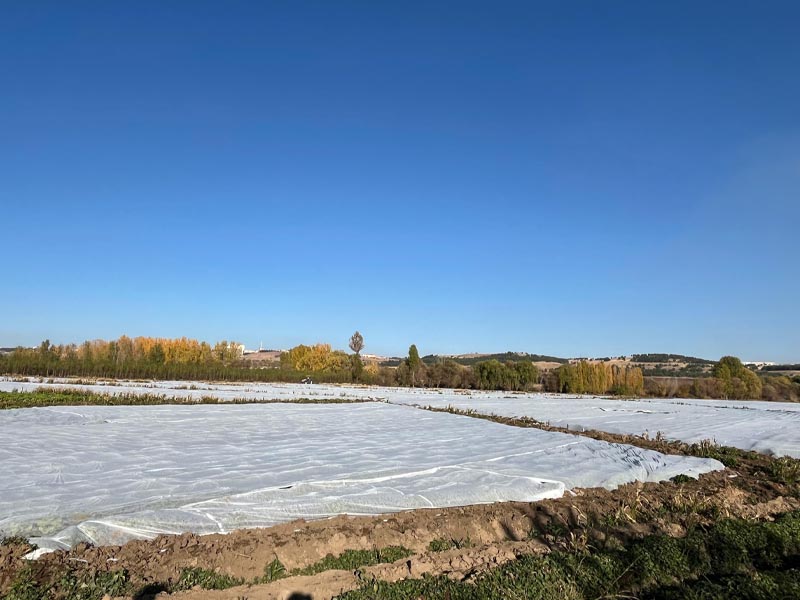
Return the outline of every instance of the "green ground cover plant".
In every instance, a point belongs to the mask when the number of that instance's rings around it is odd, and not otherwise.
[[[740,598],[764,599],[779,598],[800,598],[800,511],[781,516],[773,523],[725,519],[706,529],[696,529],[683,538],[655,535],[648,536],[622,547],[597,549],[590,546],[581,551],[558,551],[543,555],[528,555],[479,576],[472,581],[454,581],[442,576],[396,582],[368,581],[359,589],[342,595],[340,600],[418,600],[483,600],[505,598],[586,600],[604,598],[697,599],[718,600]]]
[[[291,575],[312,575],[330,570],[352,570],[383,563],[391,563],[414,554],[410,550],[401,546],[390,546],[385,548],[372,550],[347,550],[338,556],[328,555],[321,560],[307,567],[292,570]]]
[[[281,403],[304,404],[342,404],[366,402],[370,399],[349,399],[343,398],[321,399],[298,398],[279,400],[235,399],[230,400],[207,396],[195,399],[153,394],[108,394],[64,388],[62,389],[40,389],[36,391],[0,391],[0,410],[6,409],[58,406],[87,406],[91,405],[110,406],[136,406],[190,404],[260,404]]]

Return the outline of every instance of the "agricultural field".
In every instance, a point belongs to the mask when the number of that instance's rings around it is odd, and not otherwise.
[[[295,401],[299,400],[376,401],[441,409],[449,408],[505,417],[526,417],[543,423],[574,430],[591,429],[611,433],[658,437],[690,443],[712,440],[718,444],[780,456],[800,457],[800,403],[733,400],[659,399],[626,399],[558,394],[384,387],[343,385],[315,385],[250,383],[226,384],[199,382],[157,382],[101,381],[77,383],[72,380],[39,380],[12,381],[6,378],[0,381],[0,391],[70,388],[99,393],[153,395],[176,399],[230,401]]]
[[[352,598],[486,598],[512,595],[524,560],[560,573],[556,579],[529,583],[552,593],[582,573],[565,573],[560,562],[577,555],[625,562],[628,544],[649,544],[668,536],[714,546],[713,527],[758,527],[777,518],[791,539],[800,524],[798,463],[800,406],[793,404],[691,400],[626,400],[558,395],[326,385],[7,379],[0,381],[0,461],[0,539],[0,591],[10,599],[99,600],[105,595],[143,599],[172,595],[182,598],[288,598],[291,591],[314,592],[313,598],[332,598],[347,590]],[[624,568],[603,584],[606,590],[640,590],[678,576],[672,573],[657,581],[631,581]]]
[[[696,443],[709,439],[719,444],[779,456],[800,457],[800,403],[679,399],[644,399],[634,400],[541,394],[517,394],[510,396],[494,393],[481,393],[467,398],[458,396],[442,397],[402,397],[391,401],[441,409],[449,408],[482,414],[516,418],[525,417],[555,426],[575,430],[596,430],[611,433],[658,437],[690,443]]]
[[[317,405],[284,404],[115,407],[88,406],[12,410],[0,416],[0,436],[5,442],[0,480],[0,532],[28,537],[41,548],[70,547],[80,542],[108,545],[170,532],[223,533],[242,528],[268,526],[301,518],[312,519],[344,514],[376,514],[420,508],[435,508],[505,501],[531,501],[557,497],[574,488],[613,487],[634,481],[662,481],[681,474],[693,476],[723,468],[712,459],[672,456],[561,433],[515,428],[472,418],[379,403]]]

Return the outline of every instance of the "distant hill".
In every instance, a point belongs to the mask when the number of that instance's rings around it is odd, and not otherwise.
[[[584,360],[609,362],[623,366],[639,366],[646,376],[677,377],[709,377],[716,361],[703,358],[671,353],[650,353],[636,354],[629,356],[594,358],[566,358],[522,352],[509,351],[502,353],[471,353],[455,355],[440,355],[430,354],[422,357],[423,363],[430,365],[447,360],[466,366],[490,360],[497,360],[501,362],[534,362],[541,370],[548,371],[571,361]],[[384,366],[396,367],[402,362],[403,358],[390,358],[379,363]],[[779,370],[775,366],[764,370]]]
[[[653,353],[649,354],[635,354],[631,356],[631,362],[646,363],[666,363],[673,362],[689,364],[699,364],[710,365],[715,363],[717,361],[677,354],[668,354]]]
[[[434,364],[442,360],[451,360],[459,364],[467,366],[490,360],[497,360],[501,362],[546,362],[564,364],[568,362],[568,359],[544,355],[530,354],[523,352],[507,352],[503,353],[485,354],[475,353],[459,355],[427,355],[421,358],[425,364]]]
[[[630,358],[624,357],[613,359],[609,357],[588,359],[587,360],[613,361],[637,364],[641,365],[643,369],[670,372],[687,370],[694,372],[700,372],[715,364],[715,361],[678,354],[657,353],[634,354]],[[503,353],[471,353],[455,355],[439,355],[431,354],[423,356],[421,360],[426,364],[433,364],[445,360],[449,360],[467,366],[490,360],[497,360],[501,362],[522,362],[549,363],[557,365],[569,363],[572,359],[547,355],[534,354],[508,351]],[[380,362],[386,366],[397,366],[402,359],[393,359]]]
[[[716,361],[695,357],[677,354],[652,353],[648,354],[635,354],[630,357],[630,364],[640,367],[645,376],[666,377],[707,377],[711,375]]]
[[[282,352],[281,350],[271,350],[261,350],[244,354],[243,360],[249,363],[279,363]]]
[[[800,364],[780,364],[776,365],[767,365],[761,368],[761,370],[766,371],[773,371],[777,372],[786,371],[800,371]]]

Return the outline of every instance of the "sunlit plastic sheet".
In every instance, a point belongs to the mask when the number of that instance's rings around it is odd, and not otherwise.
[[[126,381],[100,382],[96,385],[77,385],[70,379],[61,379],[49,384],[42,381],[16,382],[0,378],[0,390],[18,389],[28,391],[66,387],[113,394],[151,394],[197,401],[204,397],[213,397],[220,401],[243,400],[277,400],[322,399],[381,400],[399,404],[442,407],[446,406],[511,417],[527,416],[550,424],[577,430],[592,429],[614,433],[656,436],[659,432],[666,438],[692,443],[712,439],[720,444],[772,455],[800,457],[800,403],[770,402],[748,400],[658,399],[623,400],[599,397],[546,394],[372,387],[368,386],[238,383],[176,382],[165,381],[144,383]]]
[[[380,403],[324,405],[270,404],[259,405],[117,406],[32,408],[0,411],[0,533],[30,536],[43,548],[66,547],[81,541],[112,545],[136,538],[188,531],[201,533],[224,532],[246,527],[267,526],[299,518],[314,519],[339,514],[376,514],[416,508],[455,506],[509,500],[530,501],[561,496],[568,489],[579,487],[612,487],[635,480],[658,482],[681,473],[695,475],[723,467],[717,461],[665,455],[629,446],[605,443],[577,436],[511,427],[473,418]]]
[[[52,385],[38,381],[16,382],[0,378],[0,391],[16,389],[30,391],[42,388],[68,387],[113,394],[151,394],[195,400],[212,396],[221,401],[242,400],[355,399],[374,399],[400,404],[457,408],[510,417],[526,416],[554,425],[578,430],[593,429],[614,433],[655,436],[660,432],[665,438],[693,443],[711,438],[720,444],[772,455],[800,457],[800,403],[728,400],[674,399],[646,399],[630,400],[585,396],[397,388],[358,386],[242,383],[173,382],[165,381],[147,383],[122,381],[102,382],[97,385],[76,385],[69,379],[56,380]]]
[[[391,402],[443,408],[448,406],[458,409],[475,411],[481,414],[509,417],[529,417],[548,424],[580,431],[592,429],[611,433],[643,435],[653,438],[660,435],[666,439],[694,443],[709,439],[719,444],[770,455],[800,458],[800,404],[772,402],[681,399],[656,399],[626,400],[541,394],[511,395],[492,394],[454,395],[405,395],[394,396]]]

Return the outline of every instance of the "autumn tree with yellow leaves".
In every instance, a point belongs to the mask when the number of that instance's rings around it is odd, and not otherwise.
[[[640,368],[621,365],[615,365],[605,362],[598,362],[582,360],[576,363],[563,365],[557,369],[559,391],[567,393],[584,394],[600,394],[613,393],[623,395],[642,395],[644,388],[644,378]]]
[[[281,358],[282,364],[297,371],[306,372],[343,372],[349,370],[350,360],[346,353],[332,350],[330,344],[320,344],[310,346],[301,344],[284,353]]]

